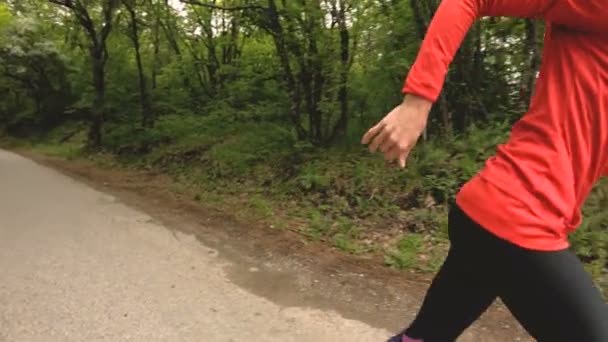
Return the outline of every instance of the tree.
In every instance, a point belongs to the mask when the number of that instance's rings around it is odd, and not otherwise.
[[[106,43],[108,37],[112,29],[114,12],[120,4],[119,0],[109,0],[101,1],[101,25],[97,25],[91,16],[92,8],[99,5],[98,2],[91,6],[89,2],[84,2],[81,0],[48,0],[49,2],[60,5],[68,9],[85,31],[89,41],[89,54],[92,67],[92,72],[93,86],[95,90],[95,96],[91,108],[91,121],[88,138],[89,147],[93,148],[97,148],[101,147],[102,141],[102,134],[105,111],[105,66],[108,59],[108,53]]]
[[[172,113],[194,113],[201,116],[217,112],[232,113],[234,118],[259,117],[259,106],[273,107],[265,114],[282,119],[299,138],[318,146],[335,144],[365,121],[374,119],[402,97],[399,90],[412,63],[439,1],[373,0],[181,0],[177,1],[161,0],[48,0],[46,4],[58,4],[62,6],[44,6],[34,0],[7,0],[9,11],[34,18],[54,31],[46,35],[73,61],[73,68],[93,70],[86,76],[78,71],[70,74],[77,100],[75,108],[90,111],[89,146],[100,146],[103,126],[108,133],[118,121],[141,112],[141,126],[152,127],[157,117]],[[537,22],[490,17],[477,22],[463,43],[448,73],[444,87],[424,137],[465,132],[471,123],[491,122],[498,116],[513,118],[530,96],[539,62],[542,29]],[[120,22],[125,35],[110,35],[114,21]],[[92,91],[84,84],[91,76]],[[112,60],[108,60],[108,50],[114,51]]]
[[[67,65],[67,58],[63,55],[54,42],[43,39],[41,26],[31,18],[14,18],[6,14],[0,5],[0,20],[2,24],[0,31],[0,92],[4,95],[5,111],[1,115],[12,127],[17,129],[26,122],[32,126],[53,125],[59,120],[63,111],[70,101],[70,85],[67,77],[70,71]]]
[[[234,2],[222,6],[215,3],[196,0],[181,0],[184,3],[222,12],[221,18],[225,18],[224,12],[231,12],[230,19],[236,18],[235,12],[243,13],[259,29],[268,34],[272,39],[290,101],[289,119],[299,139],[307,139],[315,145],[326,145],[343,135],[347,128],[349,115],[348,81],[350,70],[354,60],[351,51],[356,40],[352,36],[352,27],[357,21],[357,17],[351,13],[362,1],[352,0],[296,1],[292,2],[269,0],[265,1],[265,6],[260,3]],[[215,47],[207,42],[209,49],[208,57],[212,66],[216,65]],[[199,22],[208,39],[213,36],[208,23]],[[233,29],[231,37],[234,43],[237,30]],[[210,75],[214,74],[214,69],[210,69]]]
[[[127,34],[133,45],[138,73],[140,94],[140,98],[142,114],[142,127],[153,127],[155,118],[152,107],[147,81],[144,70],[140,48],[140,27],[141,23],[137,13],[137,8],[138,2],[135,0],[122,0],[122,3],[126,9],[129,15],[128,24],[128,34]]]

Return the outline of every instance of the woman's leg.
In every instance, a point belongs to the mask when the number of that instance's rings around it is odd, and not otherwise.
[[[470,219],[456,206],[451,212],[449,217],[451,247],[449,255],[426,295],[423,305],[414,322],[405,332],[407,336],[427,342],[452,342],[476,319],[481,315],[494,299],[498,295],[525,329],[540,342],[608,342],[608,306],[603,300],[600,293],[576,256],[568,250],[549,252],[527,250],[498,238]]]
[[[590,276],[584,269],[581,263],[573,253],[567,250],[552,252],[529,251],[513,246],[506,248],[504,269],[513,276],[505,280],[500,290],[500,297],[512,313],[529,333],[540,342],[608,342],[608,306],[603,300],[599,291],[594,285]]]
[[[497,297],[498,292],[493,280],[496,268],[487,252],[487,247],[473,223],[459,208],[455,207],[450,211],[449,226],[451,246],[448,256],[439,272],[431,284],[417,317],[405,333],[409,338],[422,339],[426,342],[452,342],[485,311]]]
[[[608,307],[578,258],[569,250],[551,252],[527,250],[498,238],[474,222],[461,212],[463,222],[457,227],[451,227],[457,232],[462,232],[451,239],[467,238],[475,245],[468,246],[470,250],[475,251],[482,260],[476,264],[477,270],[486,272],[476,273],[481,284],[489,284],[482,279],[489,277],[495,280],[490,283],[490,288],[495,291],[523,327],[535,338],[541,342],[608,342]],[[465,245],[465,243],[456,241],[456,245]],[[441,341],[452,341],[445,339]]]

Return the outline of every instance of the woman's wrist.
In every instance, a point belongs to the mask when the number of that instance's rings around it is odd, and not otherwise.
[[[404,105],[418,109],[422,111],[430,111],[431,108],[433,104],[433,102],[423,97],[413,94],[409,93],[405,95],[405,96],[402,103]]]
[[[433,106],[433,102],[427,98],[417,95],[408,93],[405,96],[401,105],[408,108],[415,110],[416,112],[423,113],[425,118],[427,117]]]

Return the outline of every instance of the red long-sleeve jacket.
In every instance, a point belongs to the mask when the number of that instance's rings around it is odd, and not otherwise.
[[[547,24],[541,69],[529,111],[513,126],[509,141],[498,147],[495,155],[487,161],[485,167],[461,189],[457,196],[457,203],[471,218],[499,237],[525,248],[537,250],[559,250],[568,247],[567,235],[582,223],[580,209],[593,186],[601,176],[608,174],[608,2],[600,0],[443,0],[430,25],[418,56],[407,78],[402,92],[416,94],[435,102],[440,93],[449,65],[466,34],[475,20],[484,16],[504,16],[543,19]]]

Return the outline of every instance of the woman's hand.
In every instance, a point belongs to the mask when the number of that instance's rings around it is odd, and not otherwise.
[[[407,95],[402,103],[385,116],[378,124],[370,129],[364,136],[362,140],[362,144],[369,145],[369,150],[373,153],[377,151],[384,153],[385,160],[389,162],[398,161],[401,168],[405,168],[407,157],[425,128],[430,110],[432,106],[432,102],[426,99],[412,95]]]

